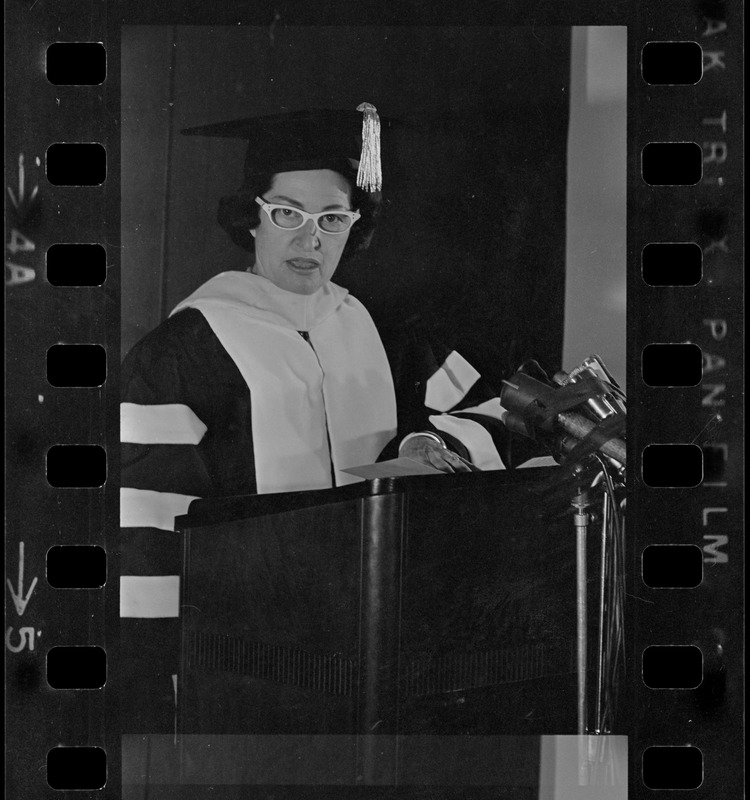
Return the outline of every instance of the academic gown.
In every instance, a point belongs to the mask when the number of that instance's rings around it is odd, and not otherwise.
[[[168,319],[132,348],[123,365],[121,514],[122,542],[120,572],[121,658],[126,705],[124,727],[136,732],[172,729],[171,711],[178,659],[180,543],[173,524],[195,498],[327,488],[360,480],[341,470],[396,455],[400,437],[413,430],[434,430],[450,447],[482,469],[502,469],[510,462],[508,433],[502,422],[505,413],[497,396],[483,384],[478,372],[456,352],[428,340],[418,325],[387,338],[388,354],[366,308],[341,287],[330,282],[311,296],[281,290],[264,277],[245,272],[224,272],[211,279],[176,307]]]

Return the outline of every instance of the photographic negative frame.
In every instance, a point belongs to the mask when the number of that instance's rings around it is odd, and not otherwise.
[[[632,716],[627,726],[629,794],[637,798],[659,788],[691,788],[655,781],[655,757],[677,754],[653,748],[698,748],[702,765],[700,791],[739,788],[742,774],[739,746],[742,714],[742,613],[737,601],[742,569],[741,514],[743,490],[741,393],[742,289],[742,11],[728,4],[639,3],[629,9],[581,4],[544,9],[535,6],[422,10],[316,7],[175,4],[158,8],[138,3],[105,3],[95,9],[21,1],[7,7],[8,37],[6,245],[8,491],[6,664],[9,725],[8,789],[34,797],[68,786],[46,780],[64,748],[77,748],[67,755],[84,759],[88,747],[97,776],[80,788],[99,788],[102,752],[106,759],[105,796],[121,797],[119,558],[118,388],[122,289],[127,283],[122,217],[124,168],[122,67],[128,30],[142,25],[180,34],[183,26],[259,28],[280,39],[292,29],[366,27],[540,28],[596,26],[627,27],[627,239],[625,250],[628,313],[625,376],[632,412],[628,427],[626,673],[623,688]],[[656,689],[643,681],[643,652],[654,646],[698,647],[702,654],[702,680],[695,689]],[[647,346],[689,343],[701,349],[701,381],[690,386],[654,386],[643,381],[643,354]],[[106,77],[91,85],[55,84],[48,79],[49,46],[59,43],[100,43],[106,51]],[[99,688],[58,689],[47,682],[49,653],[56,647],[106,650],[107,682]],[[61,345],[103,346],[107,356],[106,378],[61,387],[49,381],[49,349]],[[95,548],[76,554],[85,561],[99,547],[106,552],[106,580],[87,589],[56,588],[51,581],[50,551],[68,545]],[[701,79],[681,84],[646,71],[659,61],[648,48],[660,43],[700,45]],[[649,147],[667,143],[696,144],[684,149],[687,169],[698,164],[699,180],[679,186],[647,171],[655,165],[665,170],[670,152]],[[689,486],[663,472],[673,452],[654,445],[689,445],[700,450],[701,478]],[[680,277],[663,245],[696,245],[702,253],[698,281]],[[685,589],[674,576],[643,578],[647,572],[686,561],[699,549],[703,579]],[[50,148],[60,143],[90,145],[60,159]],[[59,445],[80,447],[74,460],[54,462]],[[658,478],[647,485],[643,474],[654,463]],[[62,250],[60,245],[92,245],[90,249]],[[73,476],[67,471],[74,462],[85,474]],[[106,152],[106,178],[101,175],[101,152]],[[64,174],[74,162],[78,171],[72,179]],[[105,478],[98,449],[106,450]]]

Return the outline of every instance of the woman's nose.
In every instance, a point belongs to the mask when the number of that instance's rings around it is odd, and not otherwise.
[[[309,218],[300,230],[300,234],[306,244],[311,241],[314,246],[318,246],[320,242],[319,234],[320,232],[315,220]]]

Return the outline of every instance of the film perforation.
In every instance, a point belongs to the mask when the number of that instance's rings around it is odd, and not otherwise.
[[[61,388],[92,388],[102,386],[106,380],[107,368],[106,349],[99,344],[60,344],[50,346],[47,352],[47,380],[53,386]]]
[[[684,85],[695,85],[701,80],[703,73],[703,52],[699,43],[693,41],[655,42],[646,43],[641,52],[641,71],[643,79],[646,83],[653,85],[679,86]]]
[[[696,386],[701,382],[703,369],[703,354],[699,345],[692,343],[651,343],[644,348],[641,355],[643,380],[648,386],[666,388],[679,388]]]
[[[641,274],[644,282],[650,286],[659,287],[690,287],[698,285],[702,279],[703,261],[703,252],[700,246],[695,242],[653,242],[646,245],[641,252]]]
[[[47,782],[52,789],[61,790],[101,790],[107,782],[107,757],[105,751],[101,747],[81,746],[57,746],[48,751],[46,760]]]
[[[651,645],[642,652],[642,676],[644,684],[651,689],[660,690],[693,690],[699,687],[703,679],[703,657],[701,649],[694,645]]]
[[[45,157],[45,167],[47,179],[52,185],[62,187],[98,187],[104,184],[107,174],[107,166],[106,151],[103,145],[97,142],[58,142],[48,146]]]
[[[652,141],[644,146],[641,153],[641,172],[644,182],[651,186],[670,187],[696,186],[702,181],[704,165],[703,151],[698,143],[691,141],[674,141],[666,142]]]
[[[676,746],[655,746],[649,747],[644,751],[642,761],[642,774],[644,784],[650,789],[693,790],[699,788],[703,782],[704,769],[703,752],[697,747],[689,745]]]
[[[55,42],[47,48],[45,56],[45,69],[47,78],[53,85],[80,86],[99,86],[106,80],[106,51],[102,42]]]
[[[648,546],[643,550],[641,560],[641,577],[647,587],[659,589],[692,589],[701,585],[703,578],[703,550],[696,544],[654,544]]]
[[[56,589],[100,589],[104,587],[107,577],[107,559],[105,549],[98,545],[74,545],[56,545],[47,550],[46,561],[46,579],[50,586]]]
[[[77,646],[55,646],[47,651],[46,669],[47,681],[51,688],[63,690],[93,690],[100,689],[106,684],[107,668],[106,652],[102,647],[90,645],[79,645]]]
[[[107,272],[107,261],[106,250],[101,244],[91,243],[57,243],[49,246],[45,254],[46,276],[48,282],[53,286],[82,288],[87,287],[99,287],[105,283]]]
[[[703,452],[697,444],[687,443],[666,443],[647,445],[642,452],[642,467],[641,471],[644,483],[649,487],[683,489],[695,488],[701,484],[703,479]]]
[[[46,455],[46,475],[48,483],[55,488],[101,488],[106,483],[107,469],[107,458],[105,449],[101,445],[89,444],[59,444],[48,448]]]

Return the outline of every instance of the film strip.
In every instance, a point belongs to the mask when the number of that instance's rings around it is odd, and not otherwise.
[[[628,601],[626,613],[629,797],[661,797],[679,788],[687,798],[742,795],[743,615],[740,602],[743,573],[742,347],[743,335],[743,10],[737,3],[709,0],[691,3],[638,2],[632,10],[604,9],[595,3],[551,10],[500,8],[497,16],[473,5],[424,24],[626,25],[628,29],[628,383],[633,412],[628,427]],[[278,8],[204,9],[185,2],[158,9],[139,3],[89,5],[17,1],[7,5],[6,246],[6,322],[8,473],[6,553],[6,706],[9,718],[6,786],[10,797],[58,797],[63,790],[86,790],[86,796],[121,797],[119,703],[124,702],[119,681],[118,398],[120,219],[120,41],[122,25],[263,24],[280,17]],[[367,11],[326,10],[330,24],[383,24]],[[299,25],[321,23],[315,12],[286,9]],[[388,23],[405,24],[403,8]]]
[[[741,567],[734,565],[730,529],[741,481],[739,412],[731,399],[738,387],[729,360],[739,353],[742,322],[740,314],[718,312],[739,289],[740,275],[734,272],[730,239],[738,234],[736,213],[739,184],[734,184],[730,156],[735,146],[725,113],[733,92],[727,82],[731,61],[730,29],[733,15],[730,6],[705,7],[694,28],[661,27],[661,34],[642,48],[642,75],[649,88],[640,96],[636,114],[652,109],[645,119],[647,138],[641,153],[643,179],[653,187],[643,191],[640,285],[634,291],[636,301],[650,311],[679,302],[699,310],[694,326],[689,314],[642,322],[632,352],[641,352],[642,403],[650,412],[637,430],[637,450],[641,452],[643,491],[652,495],[653,518],[637,537],[645,589],[634,611],[638,639],[649,646],[642,650],[642,683],[635,695],[640,723],[650,728],[641,743],[643,784],[654,791],[670,789],[690,790],[695,794],[727,791],[735,776],[714,781],[723,725],[740,724],[730,709],[732,658],[727,651],[726,606],[713,594],[724,577],[729,598],[731,582],[741,579]],[[686,405],[695,402],[700,411],[690,435],[676,420],[691,418]],[[691,105],[691,111],[669,99],[681,93]],[[680,619],[679,636],[666,619]],[[660,542],[655,527],[670,532]],[[679,274],[671,270],[678,262],[687,268]],[[654,717],[663,717],[663,724],[653,725]],[[686,535],[688,527],[701,535]]]

